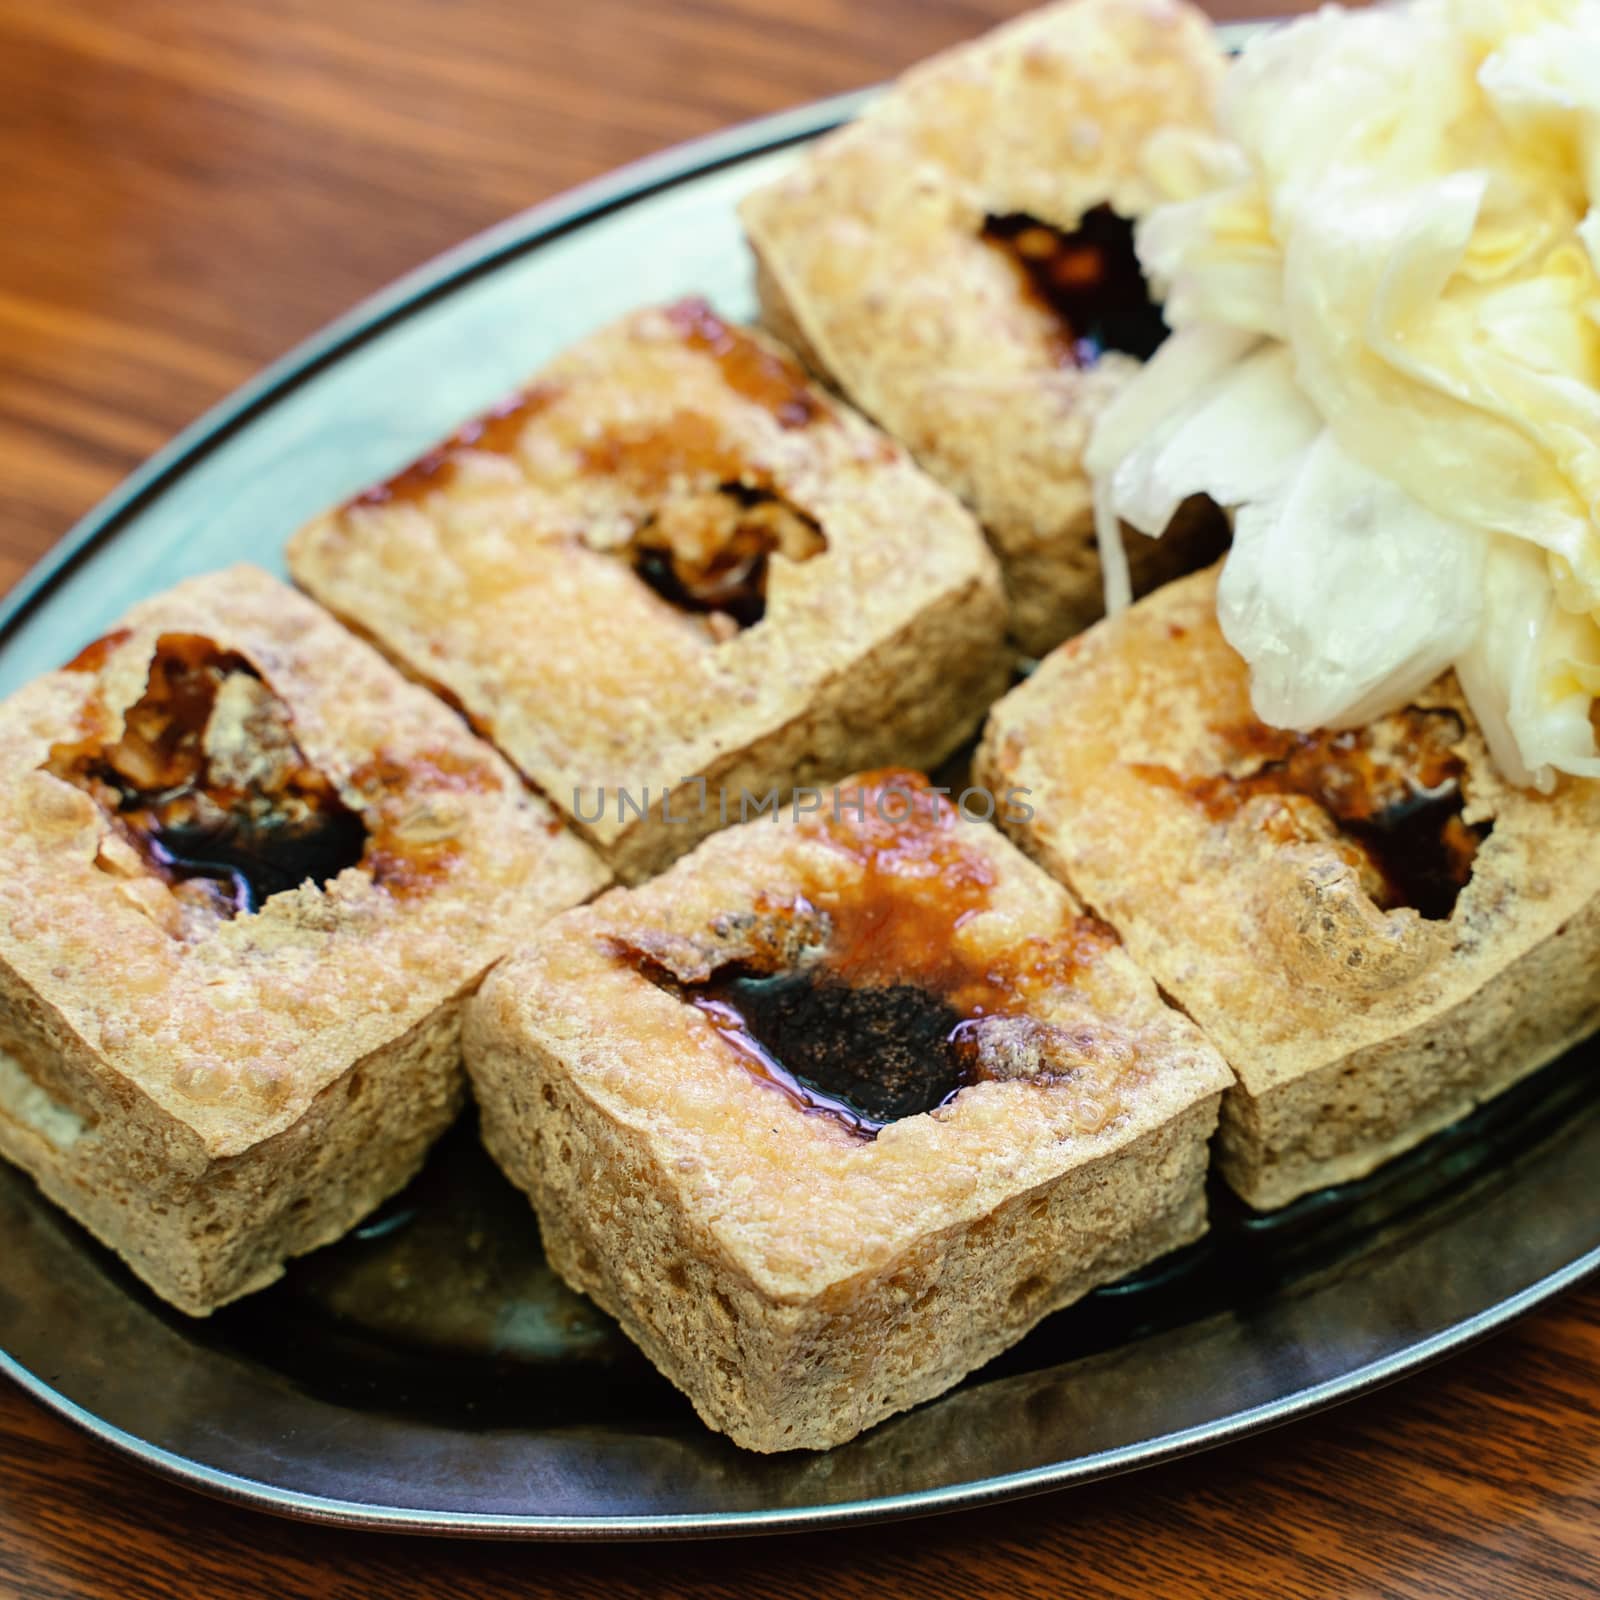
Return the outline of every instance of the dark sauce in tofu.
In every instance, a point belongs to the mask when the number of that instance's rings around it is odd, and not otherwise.
[[[268,897],[308,882],[322,884],[362,859],[368,834],[360,815],[344,804],[327,778],[310,767],[290,732],[287,710],[244,659],[197,635],[171,634],[159,638],[143,696],[125,713],[122,734],[112,743],[91,737],[55,746],[45,769],[89,793],[110,815],[153,873],[225,917],[256,911]],[[244,747],[219,757],[206,741],[220,698],[231,693]],[[93,670],[95,645],[78,658],[77,670]]]
[[[863,822],[849,809],[818,823],[824,837],[857,868],[837,886],[759,905],[764,952],[725,962],[703,982],[683,983],[644,961],[640,969],[701,1012],[740,1054],[751,1071],[808,1113],[824,1116],[865,1140],[895,1120],[936,1110],[971,1085],[998,1074],[973,1027],[987,1019],[1010,1017],[1025,1026],[1031,996],[1068,982],[1116,940],[1109,929],[1092,917],[1069,915],[1051,935],[1025,938],[1002,951],[973,951],[958,938],[962,924],[989,907],[995,878],[985,856],[964,847],[954,809],[915,774],[894,772],[869,776],[858,791],[867,811]]]
[[[793,561],[806,561],[826,549],[826,539],[813,519],[771,491],[730,481],[704,493],[679,495],[645,520],[630,545],[633,570],[661,598],[677,608],[705,619],[708,634],[719,640],[758,623],[765,616],[770,559],[775,552]]]
[[[816,521],[765,483],[752,482],[744,459],[714,417],[688,408],[667,417],[647,420],[632,428],[618,423],[582,440],[579,451],[584,474],[630,488],[652,508],[623,554],[642,581],[665,602],[695,617],[715,643],[758,623],[765,614],[771,556],[804,561],[827,547]],[[690,297],[665,308],[666,325],[685,347],[709,359],[722,383],[740,400],[765,410],[787,431],[827,419],[830,409],[793,358],[721,319],[703,299]],[[473,454],[515,454],[528,425],[566,392],[559,383],[537,382],[479,415],[397,474],[353,497],[346,509],[415,503],[450,485],[463,458]]]
[[[715,978],[692,1000],[743,1053],[755,1070],[808,1109],[824,1109],[857,1132],[870,1137],[890,1121],[934,1110],[974,1080],[972,1053],[963,1049],[957,1032],[965,1018],[944,999],[913,983],[855,987],[834,975],[801,971],[769,975],[734,974]]]
[[[1108,350],[1148,360],[1169,332],[1159,306],[1153,299],[1133,246],[1133,224],[1105,205],[1087,211],[1077,228],[1067,233],[1023,213],[988,217],[982,238],[1011,257],[1023,277],[1028,294],[1057,318],[1062,330],[1056,357],[1060,365],[1091,366]]]
[[[1449,710],[1410,707],[1355,730],[1297,733],[1254,725],[1229,732],[1232,772],[1180,779],[1164,768],[1142,769],[1164,782],[1175,782],[1216,820],[1229,820],[1253,797],[1274,796],[1311,803],[1331,822],[1343,854],[1355,867],[1370,898],[1383,910],[1412,907],[1428,920],[1448,920],[1471,874],[1477,850],[1490,831],[1490,824],[1464,822],[1463,762],[1455,749],[1464,734],[1461,720]],[[1266,824],[1288,843],[1305,836],[1300,816],[1291,809],[1268,815]]]

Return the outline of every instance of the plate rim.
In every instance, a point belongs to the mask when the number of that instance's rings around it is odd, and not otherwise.
[[[428,1511],[342,1500],[280,1488],[187,1459],[110,1424],[59,1393],[0,1349],[0,1372],[64,1421],[159,1476],[222,1501],[296,1520],[369,1532],[480,1539],[634,1543],[795,1533],[910,1519],[943,1512],[963,1511],[1120,1475],[1238,1441],[1370,1393],[1476,1343],[1600,1270],[1598,1247],[1492,1307],[1400,1351],[1282,1399],[1150,1441],[1091,1456],[961,1484],[823,1506],[627,1517]]]
[[[376,1532],[471,1538],[644,1541],[802,1532],[961,1510],[1037,1494],[1167,1461],[1256,1434],[1384,1386],[1491,1334],[1600,1270],[1598,1247],[1498,1303],[1399,1351],[1283,1398],[1151,1440],[1090,1456],[964,1483],[821,1506],[647,1516],[514,1514],[419,1510],[311,1495],[221,1470],[167,1450],[103,1420],[0,1349],[0,1371],[28,1396],[89,1437],[166,1479],[223,1501],[295,1519]],[[402,275],[291,349],[188,425],[83,517],[27,571],[0,603],[0,645],[97,548],[175,480],[283,396],[411,312],[528,251],[672,187],[818,136],[852,116],[880,90],[870,86],[735,125],[644,157],[505,219]],[[1271,23],[1220,24],[1219,37],[1232,48]]]

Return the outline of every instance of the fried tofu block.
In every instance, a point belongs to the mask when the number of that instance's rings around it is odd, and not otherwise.
[[[1175,583],[1060,649],[994,709],[977,762],[982,782],[1026,788],[1032,818],[1010,825],[1017,842],[1118,930],[1131,954],[1214,1040],[1240,1079],[1225,1101],[1218,1144],[1221,1172],[1252,1206],[1274,1208],[1312,1190],[1361,1177],[1550,1060],[1600,1025],[1600,784],[1565,778],[1550,796],[1512,788],[1500,778],[1453,676],[1445,675],[1403,710],[1351,731],[1298,734],[1263,727],[1251,713],[1246,666],[1223,639],[1215,618],[1215,570]]]
[[[536,1206],[551,1263],[613,1316],[713,1427],[753,1451],[828,1447],[948,1387],[1052,1312],[1204,1231],[1206,1146],[1229,1073],[1196,1027],[1165,1005],[1108,931],[986,823],[966,821],[913,774],[889,772],[851,780],[815,813],[726,830],[645,887],[612,893],[551,923],[491,976],[470,1009],[465,1046],[489,1151]]]
[[[332,1241],[408,1180],[464,1098],[459,1041],[462,1000],[519,930],[583,899],[608,881],[600,862],[462,721],[303,597],[250,567],[189,581],[135,608],[117,630],[0,704],[0,1151],[178,1308],[197,1316],[276,1279],[287,1258]]]
[[[1004,682],[1003,601],[997,572],[971,517],[888,440],[814,388],[779,347],[723,322],[701,301],[636,314],[566,351],[517,398],[396,478],[301,531],[289,549],[295,578],[418,678],[442,690],[578,827],[623,879],[644,878],[768,795],[830,780],[871,762],[931,766],[971,734]]]
[[[1073,0],[1046,7],[914,69],[857,121],[810,147],[795,168],[747,198],[740,211],[756,258],[764,320],[822,376],[909,449],[922,466],[975,510],[1001,560],[1010,597],[1012,638],[1024,653],[1037,656],[1102,615],[1102,581],[1083,455],[1095,417],[1166,333],[1132,250],[1130,223],[1160,199],[1162,165],[1174,131],[1209,129],[1223,58],[1203,13],[1176,0]],[[1130,543],[1136,593],[1213,559],[1227,536],[1221,520],[1192,505],[1163,540]]]

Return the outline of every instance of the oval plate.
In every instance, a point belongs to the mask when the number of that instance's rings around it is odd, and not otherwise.
[[[955,1391],[824,1455],[749,1456],[708,1432],[601,1315],[562,1288],[541,1261],[531,1213],[483,1158],[470,1125],[448,1136],[414,1186],[344,1242],[294,1265],[283,1283],[199,1324],[168,1311],[13,1170],[0,1170],[0,1368],[49,1407],[139,1462],[205,1491],[290,1515],[368,1527],[514,1537],[633,1537],[774,1531],[929,1512],[1045,1490],[1165,1459],[1289,1419],[1390,1380],[1487,1333],[1600,1265],[1592,1176],[1600,1166],[1600,1109],[1583,1060],[1559,1064],[1368,1183],[1259,1220],[1215,1194],[1213,1234],[1188,1252],[1059,1314]],[[308,516],[390,472],[515,385],[564,344],[635,305],[700,292],[737,317],[755,308],[735,202],[863,102],[855,95],[763,121],[656,158],[503,225],[409,278],[330,328],[187,431],[83,523],[8,598],[0,615],[0,694],[59,664],[139,598],[184,576],[244,558],[281,572],[285,537]]]

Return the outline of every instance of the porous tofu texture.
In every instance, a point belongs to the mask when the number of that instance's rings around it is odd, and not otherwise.
[[[1106,215],[1135,220],[1159,201],[1172,137],[1208,130],[1225,62],[1210,23],[1200,10],[1175,0],[1071,0],[1045,7],[916,67],[852,123],[808,147],[793,167],[745,199],[740,211],[757,263],[763,319],[852,403],[907,446],[921,466],[973,508],[1005,570],[1013,642],[1035,657],[1102,615],[1102,576],[1093,531],[1092,491],[1082,458],[1095,420],[1149,351],[1121,349],[1092,306],[1039,291],[1040,282],[1078,284],[1096,270],[1128,277],[1107,287],[1119,297],[1144,294],[1126,245],[1095,261]],[[1162,540],[1130,544],[1136,593],[1209,560],[1221,547],[1216,519],[1189,515]],[[996,225],[1024,227],[1025,244],[1058,237],[1066,276],[1052,279],[996,239]]]
[[[0,705],[0,1149],[173,1304],[198,1315],[278,1277],[286,1258],[335,1238],[409,1178],[464,1096],[458,1036],[461,1000],[519,931],[597,891],[609,878],[596,858],[463,722],[303,597],[255,569],[242,567],[188,582],[135,608],[115,632]]]
[[[1165,1004],[1104,928],[986,824],[963,822],[913,774],[852,779],[818,814],[749,823],[713,837],[660,878],[558,918],[494,973],[470,1008],[465,1045],[489,1151],[537,1207],[548,1255],[566,1279],[607,1309],[712,1425],[750,1449],[825,1448],[945,1388],[1022,1335],[1045,1314],[1204,1231],[1206,1144],[1228,1072],[1196,1028]],[[930,1046],[923,1071],[957,1060],[964,1078],[945,1102],[869,1129],[825,1082],[785,1076],[844,995],[850,1001],[948,1006],[958,1047]],[[740,1028],[738,984],[778,975],[825,997],[779,1060]],[[846,1065],[863,1068],[859,1039]]]
[[[1004,605],[997,569],[972,518],[887,439],[812,385],[782,348],[724,322],[700,301],[637,313],[568,349],[517,397],[403,473],[300,531],[289,548],[296,580],[420,679],[438,687],[558,806],[626,881],[648,876],[725,822],[723,802],[833,779],[868,763],[935,764],[970,735],[1005,682]]]
[[[1344,734],[1293,735],[1262,727],[1250,709],[1247,669],[1219,632],[1215,568],[1173,584],[1061,648],[993,710],[976,764],[982,782],[1027,788],[1033,815],[1006,826],[1022,847],[1118,930],[1128,951],[1214,1039],[1240,1080],[1224,1104],[1218,1159],[1228,1181],[1256,1207],[1277,1206],[1313,1189],[1363,1176],[1558,1054],[1600,1023],[1600,859],[1592,846],[1600,820],[1600,784],[1563,778],[1550,796],[1517,789],[1500,779],[1453,676],[1445,675],[1400,712]]]

